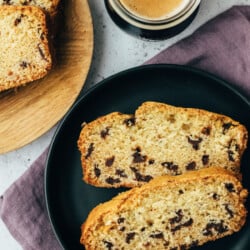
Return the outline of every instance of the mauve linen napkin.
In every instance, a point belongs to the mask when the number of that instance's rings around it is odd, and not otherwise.
[[[185,64],[200,68],[215,74],[234,84],[238,88],[249,98],[250,96],[250,6],[234,6],[199,28],[194,34],[163,51],[150,60],[145,64],[161,63]],[[8,188],[4,194],[0,198],[0,215],[13,237],[21,244],[24,249],[31,250],[55,250],[61,248],[54,235],[47,214],[44,195],[44,173],[46,157],[48,151],[46,150],[18,180]]]

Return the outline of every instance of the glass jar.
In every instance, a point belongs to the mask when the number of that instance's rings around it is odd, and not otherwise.
[[[151,16],[147,14],[147,9],[141,5],[141,9],[141,13],[132,9],[130,5],[125,3],[127,1],[121,0],[105,0],[105,5],[108,12],[113,21],[122,29],[128,33],[141,38],[153,40],[160,39],[165,39],[169,38],[178,34],[182,31],[192,22],[196,15],[198,11],[201,0],[185,0],[179,1],[180,4],[175,8],[166,13],[162,13],[157,18],[157,13],[161,11],[158,7],[158,12],[154,11]],[[154,7],[154,0],[151,0],[149,8]],[[144,10],[145,13],[142,12]]]

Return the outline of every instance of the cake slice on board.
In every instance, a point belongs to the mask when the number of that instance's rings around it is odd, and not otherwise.
[[[0,62],[0,91],[2,91],[20,86],[43,77],[48,73],[52,66],[52,59],[48,34],[48,30],[46,24],[46,14],[40,8],[31,6],[0,6],[0,55],[1,53]]]

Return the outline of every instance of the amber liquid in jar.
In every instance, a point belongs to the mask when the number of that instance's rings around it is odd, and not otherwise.
[[[130,12],[135,16],[137,16],[143,19],[154,20],[162,20],[172,16],[176,14],[188,4],[188,0],[120,0],[120,2],[123,6],[126,9]]]
[[[199,5],[201,0],[105,0],[105,5],[108,12],[113,21],[123,30],[128,33],[138,37],[153,40],[157,40],[169,38],[181,32],[192,22],[198,11]]]

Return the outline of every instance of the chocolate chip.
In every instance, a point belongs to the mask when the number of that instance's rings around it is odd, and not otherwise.
[[[237,153],[240,149],[240,146],[237,144],[235,144],[235,150]]]
[[[228,157],[229,161],[230,161],[234,162],[235,160],[233,156],[234,156],[234,152],[232,150],[228,150],[227,153],[228,153]]]
[[[187,227],[192,225],[193,223],[193,219],[191,218],[187,221],[183,223],[180,223],[183,219],[184,216],[182,211],[180,208],[176,213],[177,216],[174,217],[169,219],[170,225],[171,223],[171,231],[174,232],[178,231],[179,230],[183,227]]]
[[[20,23],[21,23],[21,19],[25,16],[22,14],[21,13],[20,17],[16,18],[14,22],[15,27],[16,26]]]
[[[235,192],[234,185],[231,183],[225,183],[225,188],[230,192]]]
[[[218,200],[219,199],[219,195],[217,193],[213,193],[213,195],[212,196],[214,200]]]
[[[113,246],[114,246],[111,242],[104,240],[103,239],[103,244],[104,242],[105,246],[108,250],[112,250]]]
[[[118,217],[117,223],[119,224],[124,223],[125,219],[126,218],[121,217],[119,219]]]
[[[171,248],[169,249],[171,250],[178,250],[178,247],[173,247]]]
[[[96,177],[98,178],[101,174],[101,170],[99,169],[97,164],[95,164],[94,171]]]
[[[188,248],[186,244],[182,244],[181,246],[180,244],[180,250],[187,250]]]
[[[230,122],[229,123],[224,123],[222,126],[223,130],[222,131],[224,135],[228,130],[229,130],[231,126],[237,126],[235,125]]]
[[[188,135],[187,139],[188,137],[188,143],[190,143],[192,145],[193,149],[198,150],[199,148],[200,143],[202,142],[202,138],[198,138],[197,140],[191,139]]]
[[[176,212],[175,212],[177,216],[174,217],[169,219],[170,224],[178,223],[182,220],[183,216],[183,213],[181,209],[180,209]]]
[[[203,165],[207,165],[209,162],[209,155],[203,155],[202,157],[202,161]]]
[[[27,5],[33,1],[31,0],[26,0],[21,4],[26,5]]]
[[[146,176],[140,175],[137,179],[138,181],[147,182],[148,182],[153,179],[153,177],[149,175],[144,175]]]
[[[194,170],[196,166],[196,162],[194,161],[193,161],[186,166],[186,170]]]
[[[126,228],[124,225],[123,227],[119,228],[119,231],[124,232]]]
[[[135,117],[130,117],[132,118],[126,119],[124,120],[124,124],[129,127],[136,125],[135,124]]]
[[[203,134],[209,136],[211,132],[211,127],[210,126],[208,127],[204,127],[201,132]]]
[[[87,150],[87,154],[85,155],[85,159],[89,158],[92,153],[94,150],[94,143],[91,143],[88,148]]]
[[[193,247],[197,247],[199,243],[199,241],[197,240],[194,241],[193,240],[189,247],[192,248]]]
[[[15,27],[16,26],[21,22],[21,18],[16,18],[14,22]]]
[[[141,154],[141,150],[138,146],[135,150],[137,151],[132,155],[133,157],[133,163],[141,163],[146,161],[147,157],[147,156]]]
[[[183,223],[171,228],[171,231],[174,232],[178,231],[179,230],[183,227],[188,227],[192,225],[193,224],[193,220],[191,217],[189,220]]]
[[[45,33],[43,31],[40,35],[40,39],[43,41],[45,38]]]
[[[149,236],[149,237],[157,239],[164,239],[164,236],[162,232],[158,232],[160,233],[154,233]]]
[[[141,232],[145,231],[145,227],[144,227],[140,229]]]
[[[229,204],[224,204],[226,212],[229,214],[229,218],[233,218],[234,216],[234,212],[229,208]]]
[[[113,185],[114,184],[119,183],[122,181],[118,178],[115,178],[117,179],[110,177],[109,177],[105,180],[106,182],[107,183]]]
[[[151,165],[155,163],[155,160],[154,159],[150,159],[148,162],[150,166]]]
[[[3,0],[3,3],[7,5],[11,5],[11,3],[12,5],[11,0]]]
[[[135,232],[131,232],[127,234],[126,237],[126,243],[128,243],[129,244],[131,240],[133,240],[135,236],[136,233]]]
[[[113,165],[115,158],[115,156],[113,156],[111,157],[106,159],[105,164],[107,167],[111,167]]]
[[[213,236],[215,232],[219,234],[221,234],[228,231],[228,227],[224,225],[224,221],[222,219],[221,221],[217,223],[213,221],[207,224],[205,229],[203,229],[203,232],[202,230],[204,236]]]
[[[170,243],[170,242],[165,240],[164,244],[163,245],[164,247],[168,247]]]
[[[153,179],[153,177],[149,175],[142,175],[139,171],[139,170],[133,167],[130,167],[131,170],[135,173],[135,177],[137,181],[148,182],[152,179]]]
[[[167,169],[176,173],[177,173],[178,167],[178,165],[177,165],[172,162],[164,162],[160,164],[162,165],[162,166],[167,168]]]
[[[183,190],[179,190],[179,194],[183,194],[185,192]]]
[[[189,220],[182,224],[182,226],[186,226],[187,227],[192,225],[193,224],[193,220],[191,217]]]
[[[108,135],[109,135],[110,128],[108,127],[107,127],[101,131],[100,134],[101,138],[105,139],[107,136]]]
[[[121,177],[127,178],[128,177],[126,173],[125,175],[125,170],[117,169],[116,170],[115,174]]]
[[[230,140],[230,141],[227,148],[228,148],[227,154],[228,152],[228,157],[229,161],[235,162],[233,161],[235,161],[234,154],[235,152],[234,151],[238,152],[240,148],[238,144],[237,145],[235,138],[234,140]]]
[[[20,67],[23,69],[27,68],[28,64],[27,62],[23,61],[20,63]]]
[[[48,61],[47,58],[46,58],[42,48],[41,49],[41,44],[38,44],[37,46],[39,53],[43,60]]]

